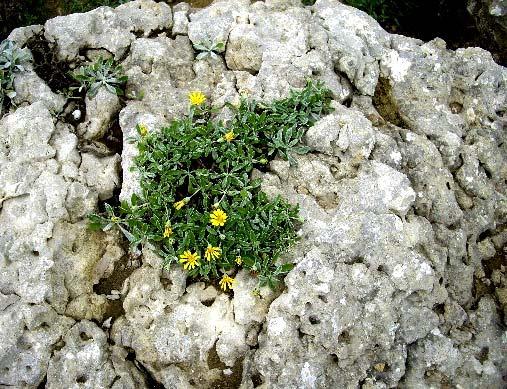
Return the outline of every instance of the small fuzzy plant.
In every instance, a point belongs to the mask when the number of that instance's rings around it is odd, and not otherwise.
[[[208,57],[214,59],[218,58],[219,53],[223,52],[225,49],[225,43],[221,41],[213,41],[215,42],[208,41],[205,41],[194,44],[193,48],[199,52],[196,57],[197,61],[198,60],[204,59]]]
[[[251,180],[251,173],[254,168],[265,169],[268,161],[278,155],[295,163],[294,154],[309,152],[300,142],[305,132],[317,119],[331,111],[329,90],[319,83],[309,82],[303,90],[292,92],[288,98],[268,104],[264,104],[242,100],[238,107],[230,106],[235,112],[235,117],[226,128],[223,123],[212,120],[212,111],[206,103],[206,96],[198,91],[189,93],[190,111],[188,117],[175,120],[167,127],[154,131],[141,123],[137,125],[137,135],[134,139],[139,151],[134,168],[139,173],[141,193],[132,195],[130,202],[123,202],[116,208],[106,205],[104,214],[90,216],[91,228],[106,230],[118,228],[128,239],[134,251],[146,244],[162,257],[166,265],[178,263],[195,279],[216,280],[224,291],[233,287],[235,271],[243,267],[258,276],[259,286],[276,287],[280,277],[292,269],[293,264],[278,264],[278,259],[297,239],[297,230],[301,222],[297,208],[279,197],[270,200],[260,189],[260,179]]]
[[[80,86],[69,88],[72,90],[76,90],[81,93],[85,90],[89,97],[94,97],[98,92],[101,87],[105,87],[107,91],[120,96],[124,94],[124,86],[128,79],[120,65],[116,64],[113,58],[108,59],[106,60],[101,57],[94,62],[88,65],[79,67],[76,71],[72,72],[71,75],[76,81],[80,83]]]
[[[30,60],[31,56],[27,53],[18,47],[10,40],[5,40],[0,43],[0,113],[7,98],[11,99],[15,97],[16,93],[14,90],[14,74],[25,70],[22,64]]]

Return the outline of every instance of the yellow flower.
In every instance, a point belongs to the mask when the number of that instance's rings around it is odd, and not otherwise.
[[[180,210],[182,208],[187,204],[189,200],[188,198],[184,198],[183,200],[178,201],[173,204],[173,206],[176,210]]]
[[[227,142],[231,142],[232,140],[236,138],[236,134],[231,130],[232,131],[227,132],[223,137]]]
[[[185,270],[189,269],[191,270],[200,265],[199,261],[200,257],[197,253],[197,252],[193,253],[189,250],[185,250],[180,256],[180,258],[179,262],[182,263]]]
[[[205,251],[205,258],[209,261],[211,261],[213,259],[217,259],[220,257],[221,253],[221,248],[219,247],[214,247],[210,245],[209,244]]]
[[[224,226],[225,223],[227,218],[227,214],[219,208],[215,210],[210,214],[210,221],[212,225],[216,227],[220,226]]]
[[[112,216],[110,220],[111,220],[112,223],[119,223],[121,219],[120,218],[116,216]]]
[[[198,91],[193,91],[189,93],[188,97],[191,105],[193,106],[197,106],[201,105],[206,101],[206,97],[202,92]]]
[[[138,129],[141,136],[146,136],[148,133],[148,127],[144,124],[140,123],[142,124],[138,124]]]
[[[235,262],[239,265],[243,264],[242,263],[242,258],[241,256],[237,256],[235,260]]]
[[[173,233],[173,231],[169,223],[170,222],[166,223],[163,235],[164,238],[169,238]]]
[[[222,278],[219,282],[219,284],[222,290],[226,291],[228,288],[231,289],[232,289],[233,284],[235,283],[235,279],[231,277],[226,274],[224,274]]]

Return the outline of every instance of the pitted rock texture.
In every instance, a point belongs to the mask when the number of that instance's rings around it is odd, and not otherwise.
[[[217,0],[203,10],[147,0],[135,0],[113,9],[104,6],[85,14],[54,18],[42,26],[14,30],[10,37],[23,45],[33,34],[43,34],[59,59],[77,67],[100,52],[118,59],[128,75],[127,96],[145,96],[141,99],[119,99],[102,89],[94,99],[85,99],[86,109],[78,121],[67,121],[72,104],[46,84],[31,68],[15,76],[16,102],[0,121],[0,385],[35,388],[89,387],[140,388],[161,385],[167,388],[270,388],[505,387],[507,366],[507,113],[507,70],[494,62],[488,51],[472,48],[449,51],[441,39],[426,42],[387,33],[367,14],[333,0],[318,0],[313,7],[304,7],[299,0]],[[140,189],[137,175],[129,169],[138,149],[128,141],[141,121],[153,132],[188,111],[187,92],[202,90],[221,119],[231,118],[226,103],[237,103],[241,97],[270,101],[286,96],[292,88],[304,87],[307,78],[323,81],[334,95],[333,112],[319,120],[303,138],[312,152],[297,158],[297,167],[279,158],[272,161],[267,172],[254,171],[268,196],[280,195],[299,206],[304,222],[299,233],[301,240],[283,259],[297,264],[286,277],[284,291],[260,290],[260,297],[251,294],[257,279],[240,270],[232,296],[210,285],[190,281],[181,267],[163,268],[161,259],[146,247],[136,257],[128,256],[119,232],[90,232],[85,216],[102,208],[101,201],[126,200]],[[226,49],[216,58],[196,59],[193,43],[224,41]],[[118,124],[123,132],[123,147],[109,150],[108,141]]]

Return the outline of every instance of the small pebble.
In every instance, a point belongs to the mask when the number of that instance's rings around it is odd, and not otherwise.
[[[105,328],[110,328],[111,324],[112,317],[110,317],[102,323],[102,327]]]
[[[81,110],[77,109],[73,111],[72,114],[73,117],[76,121],[80,119],[82,114],[81,115]]]

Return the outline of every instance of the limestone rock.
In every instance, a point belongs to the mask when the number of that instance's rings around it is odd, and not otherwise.
[[[46,377],[48,388],[79,386],[125,388],[144,388],[157,382],[167,388],[212,388],[218,385],[247,388],[410,387],[503,387],[507,357],[505,327],[499,312],[506,313],[507,268],[502,261],[507,235],[507,137],[505,133],[507,104],[507,70],[495,63],[489,53],[477,47],[450,51],[440,38],[427,42],[388,33],[364,13],[334,0],[317,0],[313,7],[304,7],[299,0],[219,0],[199,11],[181,3],[172,9],[163,2],[135,0],[115,8],[102,7],[84,14],[54,18],[44,25],[17,29],[10,36],[20,44],[42,30],[62,60],[76,64],[103,54],[118,59],[129,77],[126,100],[100,92],[95,99],[86,99],[86,118],[65,122],[74,108],[62,97],[54,93],[31,68],[16,75],[17,102],[0,120],[0,382],[15,387],[38,387]],[[147,247],[127,258],[120,232],[91,232],[85,219],[121,190],[120,199],[128,201],[133,193],[140,193],[139,176],[131,170],[138,148],[127,140],[138,135],[135,129],[142,122],[152,133],[188,112],[188,92],[202,90],[219,118],[229,120],[232,112],[225,106],[243,97],[264,101],[286,97],[292,88],[303,88],[308,78],[321,81],[332,91],[334,112],[312,125],[302,140],[312,151],[296,157],[295,167],[277,156],[264,171],[252,171],[269,197],[280,196],[301,208],[300,241],[282,259],[296,266],[285,278],[285,288],[276,292],[264,288],[252,295],[258,280],[246,271],[238,272],[232,294],[223,293],[213,284],[191,281],[180,266],[164,268],[162,259]],[[99,142],[116,119],[123,133],[122,156],[114,154]],[[197,60],[193,44],[224,42],[224,52]]]

